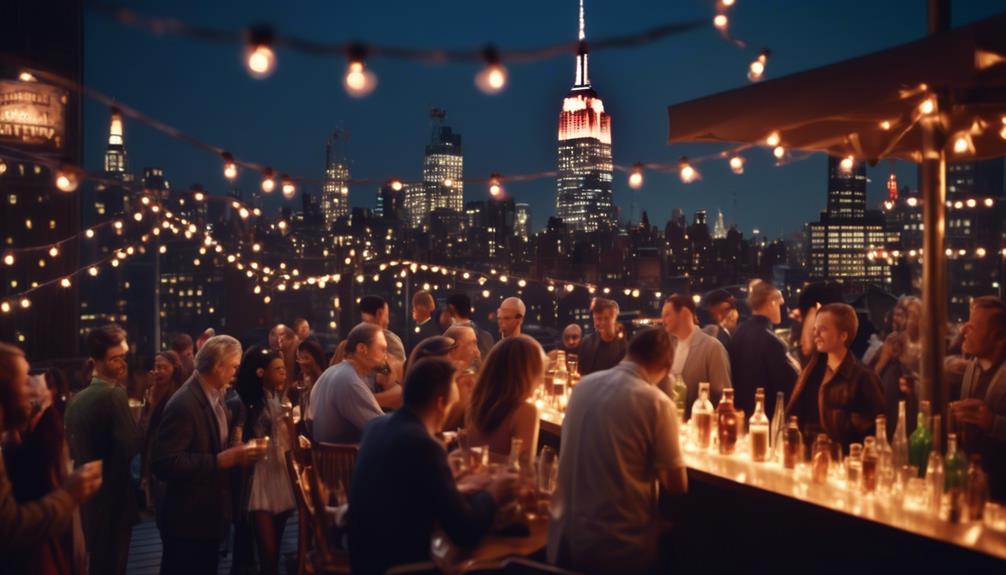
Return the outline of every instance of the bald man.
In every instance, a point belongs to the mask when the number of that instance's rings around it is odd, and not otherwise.
[[[516,297],[509,297],[504,299],[497,311],[497,320],[502,338],[512,337],[521,335],[521,328],[526,311],[525,305],[521,299]]]

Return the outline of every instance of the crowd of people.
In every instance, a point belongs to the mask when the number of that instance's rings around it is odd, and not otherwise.
[[[539,443],[539,410],[533,399],[559,353],[575,357],[580,379],[570,394],[563,421],[557,484],[550,508],[548,561],[563,567],[591,573],[648,573],[660,562],[662,523],[656,498],[683,495],[688,488],[678,431],[705,383],[714,404],[730,388],[738,411],[753,413],[756,388],[764,391],[764,411],[797,417],[805,438],[823,434],[845,447],[875,433],[877,415],[896,421],[899,401],[918,406],[921,308],[918,298],[903,298],[893,310],[889,325],[858,353],[853,348],[862,331],[856,311],[826,290],[808,290],[794,315],[798,326],[790,345],[773,331],[783,320],[783,296],[770,282],[754,281],[746,293],[751,315],[742,321],[737,299],[720,289],[700,299],[676,293],[664,301],[659,326],[628,335],[616,301],[597,297],[591,304],[592,331],[570,324],[552,351],[522,332],[527,309],[518,296],[503,299],[495,315],[499,338],[472,322],[472,301],[463,293],[450,294],[439,314],[433,294],[421,290],[411,299],[414,330],[399,335],[390,329],[389,303],[374,294],[359,299],[359,320],[329,358],[304,318],[272,327],[266,341],[244,348],[237,339],[208,330],[195,338],[181,334],[155,356],[141,408],[133,409],[125,388],[130,347],[126,332],[115,324],[95,329],[85,336],[92,381],[62,406],[52,378],[30,376],[27,360],[18,348],[0,343],[0,427],[5,433],[0,478],[0,545],[9,573],[125,573],[132,529],[143,505],[153,509],[163,543],[162,574],[216,573],[222,548],[233,553],[232,573],[277,573],[283,530],[296,505],[285,457],[301,433],[318,442],[360,446],[348,500],[346,539],[354,572],[381,573],[394,565],[426,561],[435,524],[459,545],[472,545],[492,527],[497,511],[517,495],[517,475],[484,470],[457,478],[448,462],[449,436],[525,466],[534,466]],[[1006,304],[994,297],[977,298],[947,361],[952,419],[966,451],[981,457],[994,500],[1006,497]]]

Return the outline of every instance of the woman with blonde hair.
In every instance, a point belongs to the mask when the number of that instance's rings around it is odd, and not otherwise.
[[[527,462],[536,450],[539,427],[539,418],[536,406],[529,401],[535,389],[543,380],[545,365],[543,350],[535,340],[525,335],[503,339],[493,347],[485,359],[474,386],[466,416],[470,445],[487,445],[492,453],[509,454],[511,447],[511,439],[517,438],[522,440],[520,459]]]

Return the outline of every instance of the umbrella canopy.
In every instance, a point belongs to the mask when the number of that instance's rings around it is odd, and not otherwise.
[[[949,157],[976,159],[1006,156],[1006,13],[891,49],[669,107],[669,142],[731,142],[745,146],[766,144],[768,136],[776,134],[782,147],[821,152],[875,162],[888,156],[921,163],[923,144],[921,118],[936,113],[946,136],[945,149]],[[934,92],[944,96],[942,109],[935,109]]]

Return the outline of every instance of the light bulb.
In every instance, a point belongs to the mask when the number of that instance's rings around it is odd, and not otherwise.
[[[718,29],[722,31],[726,29],[728,24],[728,17],[724,14],[717,14],[713,20],[714,26]]]
[[[925,99],[918,107],[919,111],[924,115],[928,115],[933,113],[936,109],[936,103],[934,98],[930,96]]]
[[[255,27],[248,32],[246,52],[246,64],[251,75],[258,80],[268,77],[275,70],[275,55],[271,47],[273,36],[272,30],[266,27]]]
[[[352,59],[348,65],[346,74],[344,80],[344,85],[350,96],[358,98],[366,96],[376,88],[377,84],[377,79],[375,74],[366,67],[362,58],[360,59]]]
[[[232,155],[226,151],[221,154],[223,160],[224,166],[223,172],[226,179],[230,180],[234,180],[237,176],[238,171],[237,166]]]
[[[12,266],[15,262],[15,258],[13,254],[9,253],[4,256],[3,260],[5,265],[10,266]]]
[[[628,181],[630,188],[635,189],[641,188],[643,184],[643,164],[638,162],[633,165]]]
[[[20,299],[20,304],[23,309],[27,309],[31,306],[31,302],[27,297]]]
[[[953,148],[954,153],[960,155],[969,154],[973,154],[975,150],[972,138],[969,133],[962,133],[955,138]]]
[[[261,188],[264,193],[271,193],[275,188],[276,184],[274,172],[271,168],[266,168],[263,172],[263,178],[261,184]]]
[[[50,257],[54,258],[58,256],[59,255],[59,251],[57,247],[56,246],[52,246],[49,251],[48,254],[49,252]]]
[[[396,178],[396,179],[391,180],[390,185],[391,189],[396,192],[401,191],[403,187],[403,185],[401,181]]]
[[[286,174],[283,174],[281,178],[282,184],[282,194],[286,200],[292,199],[296,193],[296,187],[294,182],[292,178]]]
[[[55,180],[55,185],[60,191],[69,193],[75,191],[79,184],[77,170],[70,166],[64,165],[57,170]]]
[[[93,277],[96,277],[98,274],[98,268],[94,266],[88,268],[88,274]]]
[[[11,306],[9,302],[5,301],[1,303],[0,304],[0,310],[4,313],[9,313],[11,310]]]
[[[744,158],[740,156],[735,156],[729,159],[729,164],[731,169],[733,173],[738,174],[744,174]]]
[[[983,247],[978,247],[976,250],[976,255],[979,257],[985,257],[987,253],[986,249]]]
[[[35,82],[36,80],[33,74],[26,71],[22,71],[18,76],[19,80],[23,82]]]
[[[679,173],[681,181],[686,184],[690,183],[699,178],[699,172],[693,167],[690,164],[687,157],[683,156],[679,161]]]
[[[69,278],[62,278],[60,282],[60,285],[65,288],[67,288],[71,287],[71,282]]]
[[[498,197],[502,194],[503,190],[501,184],[501,177],[497,174],[493,174],[490,178],[489,193],[494,197]]]
[[[880,128],[885,131],[889,131],[891,128],[891,122],[887,120],[885,120],[880,122]]]
[[[854,166],[854,156],[847,156],[840,161],[839,166],[841,171],[845,173],[851,173]]]
[[[771,147],[775,147],[779,145],[781,140],[778,131],[773,131],[766,139],[766,144]]]
[[[782,146],[776,146],[773,150],[773,155],[778,160],[782,160],[786,154],[786,149]]]
[[[721,3],[723,6],[728,8],[733,6],[735,2],[735,0],[721,0]]]
[[[136,222],[141,222],[143,218],[143,214],[141,212],[138,212],[134,213],[133,218]]]
[[[247,219],[248,218],[250,214],[247,208],[242,207],[238,212],[240,217],[243,219]]]

